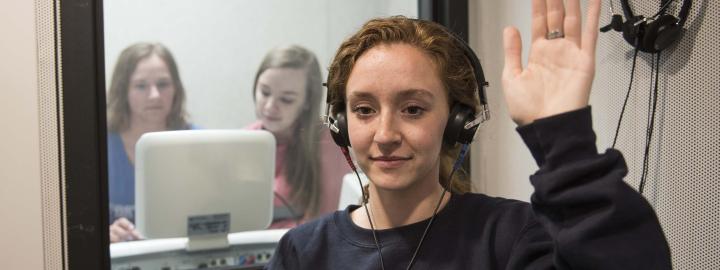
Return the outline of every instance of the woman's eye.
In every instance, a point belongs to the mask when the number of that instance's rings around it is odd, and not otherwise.
[[[270,96],[270,92],[268,91],[263,90],[262,92],[261,90],[261,94],[263,97],[267,97]]]
[[[359,107],[355,107],[353,110],[353,112],[362,116],[365,116],[373,113],[374,112],[372,108],[363,106]]]
[[[293,98],[281,98],[280,101],[285,104],[291,104],[295,102],[295,99]]]
[[[425,110],[421,107],[417,106],[408,106],[402,111],[405,113],[413,116],[417,116],[421,115],[424,111]]]
[[[159,90],[163,90],[169,88],[169,86],[172,84],[168,81],[160,81],[156,83],[156,85]]]
[[[135,89],[139,90],[143,91],[141,90],[146,90],[148,86],[146,85],[148,84],[141,83],[137,83],[139,84],[135,84],[134,87]]]

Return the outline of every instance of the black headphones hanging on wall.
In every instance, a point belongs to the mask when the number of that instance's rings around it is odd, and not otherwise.
[[[626,21],[622,23],[622,17],[618,14],[613,13],[611,23],[600,30],[605,33],[611,29],[622,33],[624,38],[627,42],[641,51],[649,53],[657,53],[667,48],[682,37],[683,31],[683,26],[687,19],[692,4],[692,0],[683,0],[678,17],[665,13],[670,3],[676,0],[661,0],[660,9],[654,16],[646,17],[642,15],[635,15],[629,3],[629,0],[620,0],[623,11]],[[615,9],[613,7],[611,1],[611,9]]]
[[[655,120],[659,87],[659,73],[661,52],[683,37],[683,26],[687,19],[692,4],[692,0],[683,0],[678,17],[666,13],[666,9],[676,0],[661,0],[660,9],[657,13],[650,17],[634,14],[628,0],[620,0],[624,15],[627,20],[623,23],[621,15],[615,13],[612,0],[609,5],[613,14],[610,24],[601,28],[601,32],[612,30],[622,32],[624,39],[635,48],[630,75],[630,82],[627,90],[613,138],[612,148],[615,148],[621,125],[632,87],[638,53],[640,51],[654,54],[652,58],[651,70],[653,75],[651,81],[652,90],[649,95],[648,108],[648,125],[646,131],[646,135],[642,169],[638,187],[638,191],[642,194],[644,189],[645,181],[648,175],[650,151]]]
[[[477,129],[481,123],[487,121],[490,117],[485,88],[489,85],[485,78],[482,67],[478,58],[468,44],[448,29],[444,30],[453,37],[462,48],[463,52],[472,68],[477,85],[478,96],[480,101],[480,112],[476,113],[474,109],[464,104],[457,102],[452,106],[443,136],[443,142],[452,146],[456,143],[465,144],[469,144],[474,139]],[[337,104],[341,107],[335,115],[331,115],[333,110],[329,94],[326,101],[326,113],[323,117],[323,121],[327,127],[331,130],[331,135],[336,144],[341,147],[350,147],[350,143],[347,122],[346,112],[344,108],[345,104]]]

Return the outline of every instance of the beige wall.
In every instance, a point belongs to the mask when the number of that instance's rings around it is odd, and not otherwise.
[[[533,189],[529,181],[529,176],[535,172],[538,168],[529,151],[515,130],[517,126],[510,118],[507,109],[502,90],[501,77],[504,59],[503,48],[503,31],[505,27],[512,25],[519,29],[523,43],[523,64],[527,63],[529,47],[531,19],[530,21],[531,6],[529,0],[506,0],[502,1],[486,0],[469,0],[470,24],[470,43],[480,59],[486,76],[491,85],[487,90],[491,113],[491,120],[482,126],[480,133],[472,149],[473,156],[472,162],[473,182],[477,191],[488,195],[529,201]],[[597,112],[607,109],[595,106],[592,111],[595,118],[605,114]],[[598,98],[594,94],[591,98],[591,105]],[[603,137],[599,137],[599,142],[604,142]]]
[[[472,146],[472,163],[473,180],[476,191],[490,195],[523,200],[528,201],[532,190],[528,178],[537,168],[532,157],[515,130],[516,126],[509,117],[502,90],[501,79],[501,74],[503,66],[503,53],[502,34],[505,26],[514,25],[520,30],[523,43],[523,57],[525,62],[527,58],[530,22],[530,5],[528,0],[506,0],[502,1],[486,0],[469,0],[470,16],[470,31],[469,42],[480,58],[486,78],[491,85],[487,90],[491,114],[491,120],[484,124],[481,128],[476,141]]]
[[[0,179],[2,183],[0,189],[0,261],[3,269],[43,269],[43,250],[41,204],[41,188],[40,173],[37,80],[37,63],[34,1],[20,0],[3,0],[0,9],[0,89],[0,121],[2,128],[0,135]]]
[[[720,2],[712,0],[701,0],[693,2],[682,39],[661,53],[659,93],[654,133],[649,157],[648,176],[643,194],[656,211],[670,245],[674,269],[720,269],[720,184],[717,180],[720,176],[720,141],[717,136],[720,132],[720,96],[717,88],[720,84],[719,68],[720,56],[719,34],[720,20],[715,14],[720,14]],[[500,80],[503,61],[502,32],[505,25],[517,25],[524,41],[523,56],[526,63],[530,26],[530,0],[470,0],[470,43],[478,53],[491,86],[488,91],[493,119],[482,128],[478,141],[473,146],[472,172],[476,190],[490,195],[528,200],[533,190],[527,179],[537,168],[529,153],[514,130],[515,126],[508,117]],[[617,32],[599,33],[596,60],[596,75],[590,100],[598,148],[601,152],[610,147],[629,82],[633,49]],[[641,53],[638,58],[633,86],[616,148],[622,152],[628,166],[628,174],[624,179],[630,186],[637,189],[641,173],[644,154],[648,102],[648,96],[651,91],[651,54]],[[630,1],[638,14],[655,14],[658,1]],[[599,24],[608,23],[610,2],[604,1]],[[669,8],[669,14],[678,14],[680,0]]]

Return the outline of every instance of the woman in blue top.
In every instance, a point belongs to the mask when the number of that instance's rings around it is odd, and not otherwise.
[[[108,124],[108,157],[110,238],[111,242],[135,240],[141,237],[134,227],[134,198],[135,185],[134,168],[135,144],[144,133],[171,130],[191,129],[185,110],[185,92],[174,57],[166,47],[157,43],[138,43],[128,47],[120,54],[113,73],[108,92],[107,110]]]

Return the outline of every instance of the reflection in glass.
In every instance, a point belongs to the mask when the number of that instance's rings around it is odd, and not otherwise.
[[[319,115],[323,111],[325,90],[321,85],[325,80],[327,66],[341,41],[354,32],[369,18],[401,14],[410,17],[417,16],[417,0],[305,0],[301,1],[283,0],[243,1],[239,0],[107,0],[103,2],[105,70],[114,74],[105,78],[108,86],[108,138],[111,222],[121,218],[128,219],[124,232],[131,231],[134,215],[134,196],[135,186],[133,164],[135,143],[143,132],[176,129],[193,129],[195,125],[208,129],[264,129],[273,133],[277,141],[276,156],[274,213],[275,221],[270,228],[288,228],[338,209],[340,188],[345,174],[349,169],[344,158],[327,131],[319,125]],[[268,260],[284,230],[262,230],[229,235],[231,248],[204,253],[187,252],[181,239],[154,239],[113,243],[110,249],[113,269],[163,269],[194,269],[215,264],[260,266]],[[133,87],[158,89],[151,91],[159,99],[172,92],[171,109],[178,105],[179,111],[169,110],[165,124],[157,122],[145,131],[131,129],[129,94]],[[139,67],[139,62],[147,57],[135,56],[134,61],[123,60],[127,46],[138,43],[159,42],[172,49],[173,56],[169,60],[158,54],[166,70],[165,81],[156,79],[131,86],[130,77]],[[298,54],[300,65],[279,67],[277,63],[264,62],[271,54]],[[296,93],[282,96],[263,96],[262,89]],[[123,107],[127,116],[125,122],[115,126],[112,118],[123,113]],[[125,86],[116,86],[122,76],[116,74],[125,74]],[[115,240],[135,239],[140,235],[129,235]],[[180,116],[181,122],[170,121],[171,115]],[[243,198],[245,204],[253,205],[252,198]],[[263,114],[262,108],[269,106],[270,110]],[[121,134],[133,130],[127,138]]]
[[[339,181],[349,170],[338,148],[331,143],[328,131],[319,124],[319,118],[323,93],[321,71],[316,56],[305,48],[294,45],[288,47],[273,49],[264,58],[256,74],[254,93],[255,111],[258,121],[249,126],[250,129],[263,129],[272,132],[277,141],[276,154],[275,205],[274,221],[270,228],[284,228],[291,227],[301,222],[333,211],[337,209],[340,189]],[[325,157],[329,161],[321,163],[321,157]]]
[[[107,97],[108,135],[107,139],[108,149],[108,159],[110,238],[111,242],[115,242],[140,239],[141,235],[134,229],[135,213],[135,179],[134,170],[135,144],[143,133],[158,131],[186,129],[191,127],[187,120],[184,106],[185,98],[185,91],[179,76],[178,68],[172,55],[166,47],[157,43],[138,43],[128,47],[120,54],[112,76]]]

